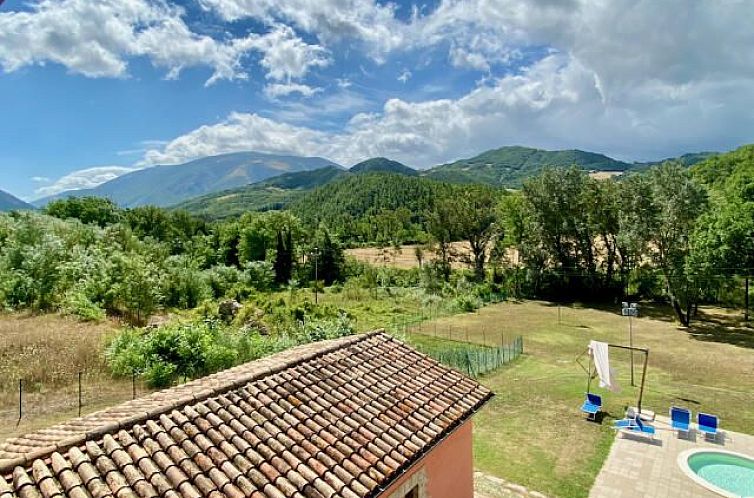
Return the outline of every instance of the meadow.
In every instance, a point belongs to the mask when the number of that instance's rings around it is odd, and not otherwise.
[[[410,336],[447,337],[448,333],[491,344],[499,330],[507,336],[521,335],[524,339],[524,356],[511,364],[479,379],[497,394],[475,417],[475,467],[484,473],[500,477],[553,497],[569,498],[586,497],[609,451],[615,434],[610,428],[613,419],[622,418],[626,407],[636,405],[638,389],[630,386],[628,353],[611,353],[611,362],[617,369],[622,391],[618,393],[607,392],[592,381],[592,391],[602,394],[606,415],[601,424],[587,421],[579,410],[587,385],[587,375],[576,362],[591,339],[620,344],[628,343],[628,322],[615,307],[562,306],[542,301],[521,301],[486,306],[476,313],[446,317],[414,327]],[[641,308],[644,316],[634,320],[634,345],[650,349],[643,406],[663,416],[672,405],[686,406],[694,412],[703,411],[719,415],[725,429],[754,434],[754,422],[754,329],[744,326],[739,313],[719,308],[700,308],[701,320],[689,329],[679,328],[669,319],[670,313],[666,306],[646,305]],[[635,357],[637,386],[641,377],[642,354]]]

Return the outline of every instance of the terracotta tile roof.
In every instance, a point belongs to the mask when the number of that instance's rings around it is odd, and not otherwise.
[[[123,498],[148,497],[183,498],[215,497],[290,498],[375,496],[425,453],[456,428],[493,395],[486,388],[379,331],[368,334],[302,346],[38,432],[0,444],[0,498],[105,497]]]

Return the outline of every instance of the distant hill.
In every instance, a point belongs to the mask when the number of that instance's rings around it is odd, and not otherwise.
[[[423,175],[433,179],[456,183],[477,183],[514,188],[521,186],[524,180],[536,175],[547,167],[566,167],[575,165],[589,171],[624,171],[631,168],[630,164],[616,160],[602,154],[576,150],[550,151],[518,146],[509,146],[484,152],[474,157],[438,166],[426,171]]]
[[[405,208],[407,216],[413,218],[421,216],[436,199],[448,194],[458,188],[466,188],[466,186],[450,184],[423,177],[408,177],[392,173],[369,173],[358,175],[346,175],[313,190],[290,204],[288,208],[306,222],[316,225],[318,220],[325,220],[334,225],[345,220],[353,220]]]
[[[631,171],[644,171],[654,166],[659,165],[667,161],[677,161],[681,163],[686,167],[690,167],[716,156],[720,155],[720,153],[704,151],[702,152],[684,154],[678,157],[662,159],[664,160],[639,163],[634,163],[630,166]]]
[[[377,172],[392,173],[410,176],[418,176],[419,172],[418,171],[399,162],[382,157],[376,157],[361,162],[351,167],[349,171],[356,174],[367,173],[373,173]]]
[[[3,212],[17,210],[31,210],[35,207],[27,203],[4,191],[0,190],[0,212]]]
[[[263,211],[277,209],[283,209],[312,189],[330,182],[340,177],[350,175],[347,171],[337,166],[327,166],[316,170],[287,173],[245,186],[213,193],[185,201],[174,206],[177,209],[183,209],[195,215],[211,219],[219,219],[238,216],[247,211]]]
[[[749,201],[754,201],[754,144],[749,144],[727,153],[712,155],[705,160],[693,166],[691,170],[694,176],[713,190],[722,192],[727,188],[732,188],[741,192],[737,195],[743,195]]]
[[[156,166],[136,171],[122,176],[91,189],[64,192],[58,195],[38,200],[35,204],[42,206],[54,199],[72,196],[96,196],[109,198],[121,207],[132,207],[143,205],[170,206],[192,198],[257,182],[283,173],[315,170],[327,166],[340,167],[331,161],[317,157],[304,157],[268,154],[256,152],[240,152],[202,158],[184,164]]]

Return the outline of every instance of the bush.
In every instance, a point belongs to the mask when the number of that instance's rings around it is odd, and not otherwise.
[[[113,374],[130,377],[133,373],[142,374],[149,387],[165,387],[181,377],[192,378],[202,376],[285,349],[294,345],[325,339],[331,339],[353,334],[355,329],[346,313],[340,313],[334,318],[315,319],[300,323],[277,335],[262,335],[259,328],[250,327],[230,328],[213,321],[193,322],[166,325],[157,329],[139,331],[131,329],[122,332],[111,341],[106,350],[106,359]]]
[[[455,298],[455,304],[458,309],[463,312],[473,312],[479,309],[482,305],[481,300],[477,297],[471,294],[462,294]]]
[[[64,313],[75,316],[84,321],[102,321],[105,317],[105,311],[90,300],[84,292],[80,290],[72,290],[66,294],[62,307]]]

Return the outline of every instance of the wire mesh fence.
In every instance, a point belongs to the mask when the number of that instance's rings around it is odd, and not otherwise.
[[[523,352],[523,340],[522,336],[517,336],[510,343],[495,347],[465,343],[434,345],[432,347],[418,346],[424,353],[443,364],[467,374],[471,377],[478,377],[501,367],[519,357]]]

